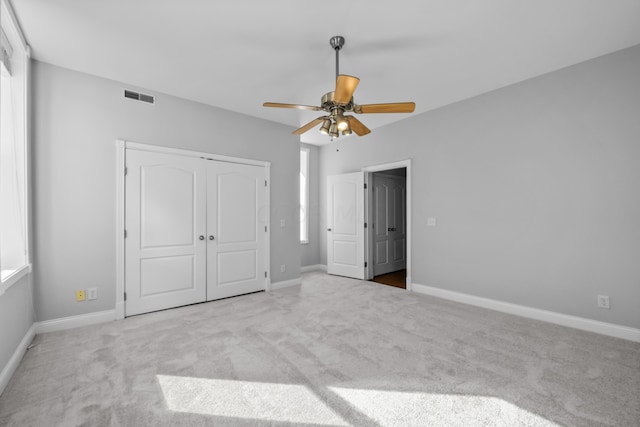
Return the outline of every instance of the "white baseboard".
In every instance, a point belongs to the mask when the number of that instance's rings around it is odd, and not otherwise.
[[[9,361],[5,366],[0,374],[0,395],[2,394],[20,363],[28,347],[31,343],[36,333],[35,324],[30,327],[18,346]]]
[[[273,290],[285,288],[294,286],[301,285],[301,278],[298,278],[294,279],[283,281],[272,283],[271,288]]]
[[[327,270],[327,266],[322,264],[315,264],[317,265],[303,266],[300,268],[301,272],[304,273],[314,271],[322,271],[326,272]]]
[[[116,320],[116,309],[112,310],[109,310],[62,318],[39,322],[35,323],[35,332],[38,334],[64,330],[112,321]]]
[[[533,319],[600,334],[628,340],[636,342],[640,342],[640,329],[633,328],[555,312],[500,301],[452,291],[436,288],[430,286],[413,283],[411,289],[415,292],[484,308]]]

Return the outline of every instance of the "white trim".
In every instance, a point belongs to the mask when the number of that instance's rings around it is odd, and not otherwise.
[[[272,290],[282,289],[284,288],[301,285],[302,283],[301,278],[295,278],[297,279],[292,279],[273,283],[271,286]]]
[[[25,39],[17,18],[10,1],[6,0],[2,0],[0,8],[1,7],[4,9],[0,15],[8,16],[11,22],[17,35],[23,51],[30,58],[30,48]]]
[[[121,320],[125,318],[125,303],[123,299],[122,301],[120,301],[116,302],[115,309],[115,320]]]
[[[271,163],[267,161],[264,165],[265,171],[265,179],[266,183],[265,196],[265,225],[267,225],[267,230],[266,239],[265,246],[266,244],[265,265],[266,276],[265,283],[265,291],[270,292],[272,289],[270,267],[270,237],[271,233],[270,204],[270,190],[271,186],[270,173],[270,169]]]
[[[125,241],[124,237],[125,223],[125,181],[126,149],[125,151],[126,142],[122,140],[116,140],[116,198],[115,202],[116,208],[116,233],[115,237],[116,249],[116,295],[115,299],[116,319],[123,319],[125,315],[124,290],[125,280]]]
[[[25,255],[24,264],[9,276],[4,282],[0,282],[0,296],[4,294],[9,288],[32,272],[31,259],[31,199],[32,195],[30,162],[31,154],[31,117],[30,113],[31,101],[31,65],[30,60],[31,52],[30,47],[26,42],[23,32],[10,1],[2,0],[0,4],[0,16],[3,20],[2,25],[7,31],[2,33],[10,44],[14,53],[23,54],[25,58],[18,58],[14,60],[23,59],[21,63],[24,68],[24,80],[22,90],[23,104],[21,126],[24,136],[21,146],[23,159],[22,181],[22,196],[24,243]]]
[[[30,274],[32,270],[32,264],[28,264],[21,267],[9,276],[4,281],[0,283],[0,296],[4,294],[10,287],[17,283],[23,278]]]
[[[393,169],[406,168],[406,252],[406,275],[405,286],[407,291],[411,291],[413,286],[411,281],[412,271],[412,171],[411,167],[412,159],[408,159],[399,161],[371,166],[361,168],[365,175],[365,181],[370,185],[368,177],[373,172],[378,172]],[[369,245],[368,239],[369,233],[365,233],[365,259],[368,263],[367,272],[367,279],[370,279],[373,271],[372,264],[368,247]],[[366,221],[370,223],[368,204],[368,196],[365,196]]]
[[[271,163],[267,161],[261,161],[228,156],[202,152],[198,152],[185,149],[173,148],[139,143],[128,141],[123,141],[126,149],[131,149],[176,155],[192,157],[198,157],[209,160],[224,161],[224,162],[237,163],[248,165],[261,166],[266,167]]]
[[[5,366],[0,374],[0,395],[2,394],[19,365],[23,357],[27,350],[27,348],[31,343],[35,336],[35,325],[31,325],[7,364]]]
[[[528,318],[582,330],[624,339],[636,342],[640,342],[640,329],[633,328],[560,313],[505,302],[482,297],[436,288],[429,286],[415,283],[411,286],[414,292],[493,310]]]
[[[87,326],[96,324],[105,323],[116,320],[116,310],[108,310],[97,312],[49,320],[35,323],[35,330],[37,334],[53,332]]]
[[[321,271],[326,272],[327,270],[327,266],[322,264],[315,264],[317,265],[301,266],[300,270],[302,274],[303,273],[314,271]]]
[[[300,147],[300,151],[306,151],[306,162],[305,185],[305,194],[306,198],[304,201],[300,200],[300,204],[304,206],[304,213],[305,217],[306,239],[304,240],[299,239],[301,244],[309,244],[309,212],[310,206],[309,189],[309,185],[310,153],[310,149],[305,147]],[[299,164],[300,168],[303,165]],[[302,220],[302,218],[299,219]]]

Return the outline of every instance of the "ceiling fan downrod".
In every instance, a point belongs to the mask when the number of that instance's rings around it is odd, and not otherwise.
[[[336,73],[336,80],[339,74],[339,53],[340,49],[344,46],[345,40],[346,39],[342,36],[333,36],[330,40],[330,44],[335,51]]]

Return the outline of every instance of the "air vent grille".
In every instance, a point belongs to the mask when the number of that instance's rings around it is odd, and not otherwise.
[[[124,92],[124,97],[127,98],[135,100],[152,104],[156,103],[155,102],[154,96],[148,95],[125,89]]]

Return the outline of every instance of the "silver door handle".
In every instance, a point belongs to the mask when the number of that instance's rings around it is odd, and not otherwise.
[[[202,235],[200,235],[199,238],[199,240],[203,240],[206,238]]]

